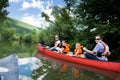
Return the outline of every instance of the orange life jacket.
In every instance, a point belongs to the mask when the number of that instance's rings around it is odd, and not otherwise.
[[[65,43],[61,46],[64,46],[63,52],[64,52],[68,53],[70,50],[70,45],[67,43]]]
[[[75,55],[77,53],[78,56],[82,54],[83,50],[82,52],[82,48],[84,47],[79,45],[74,51]]]
[[[67,65],[66,64],[62,64],[60,68],[60,72],[66,72],[67,70]]]

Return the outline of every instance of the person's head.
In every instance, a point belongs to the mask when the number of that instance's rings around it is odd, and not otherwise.
[[[59,36],[57,35],[55,35],[55,40],[58,40],[59,38]]]
[[[97,43],[102,40],[102,36],[100,35],[96,35],[95,38],[95,42]]]
[[[81,44],[80,43],[76,43],[75,47],[78,48],[76,47],[81,46]]]
[[[65,42],[65,40],[62,40],[62,44],[66,43]]]

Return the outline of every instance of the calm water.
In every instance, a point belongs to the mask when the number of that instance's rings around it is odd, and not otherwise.
[[[17,80],[120,80],[118,77],[118,74],[112,72],[101,70],[96,69],[89,67],[81,65],[79,65],[62,61],[55,59],[37,52],[36,48],[37,44],[32,45],[26,44],[21,44],[17,42],[7,42],[1,41],[0,44],[0,58],[2,58],[8,56],[12,54],[16,54],[18,56],[19,60],[18,59],[19,69],[19,75],[18,73],[19,79]],[[37,58],[36,56],[37,54]]]

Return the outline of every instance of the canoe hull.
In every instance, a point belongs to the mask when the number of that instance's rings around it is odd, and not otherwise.
[[[78,58],[66,55],[62,54],[59,54],[55,52],[51,51],[46,48],[42,47],[39,43],[37,47],[38,51],[39,52],[40,52],[44,54],[48,55],[55,58],[63,60],[74,63],[88,66],[101,69],[106,70],[107,70],[120,73],[120,63],[116,62],[109,62],[94,60],[86,59],[82,58]]]

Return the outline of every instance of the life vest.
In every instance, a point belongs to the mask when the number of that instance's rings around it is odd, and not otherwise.
[[[74,51],[75,55],[77,51],[78,53],[77,54],[77,55],[81,55],[83,51],[82,50],[83,46],[78,46]],[[78,52],[78,51],[79,51],[80,52]]]
[[[62,46],[64,47],[63,52],[67,52],[66,53],[70,51],[70,45],[66,43],[65,42]]]
[[[107,44],[103,42],[100,42],[103,44],[104,48],[102,52],[102,55],[106,57],[107,57],[111,54],[109,50],[109,48]]]

